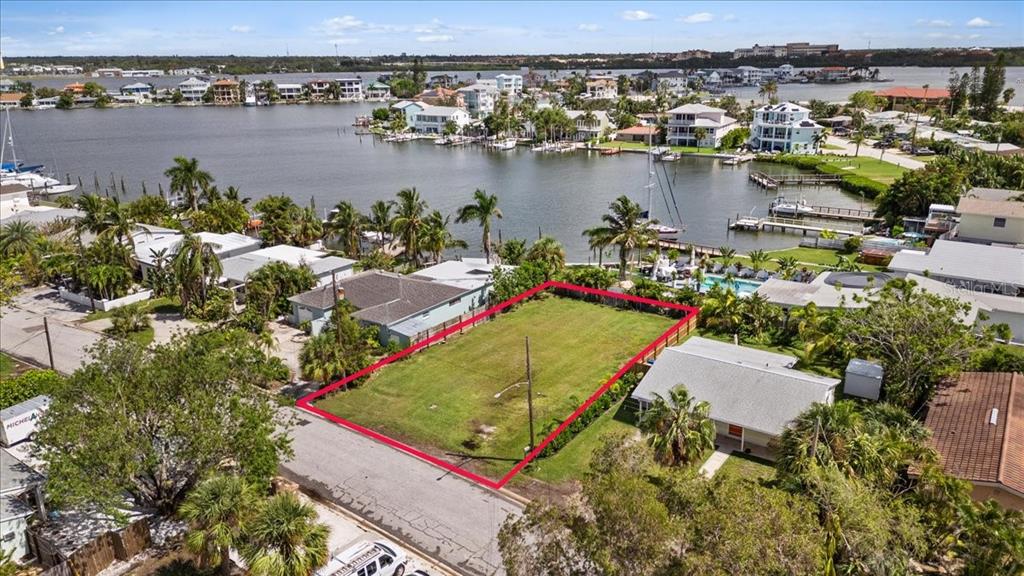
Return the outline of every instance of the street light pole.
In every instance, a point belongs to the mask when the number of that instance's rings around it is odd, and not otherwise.
[[[529,415],[530,447],[531,452],[535,446],[534,422],[532,392],[532,375],[530,355],[530,346],[529,335],[525,337],[526,358],[527,382],[528,411]]]

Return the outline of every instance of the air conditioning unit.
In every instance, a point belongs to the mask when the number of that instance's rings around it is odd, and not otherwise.
[[[878,364],[859,359],[854,359],[849,362],[845,372],[843,392],[849,396],[855,396],[872,400],[879,400],[883,379],[883,368]]]

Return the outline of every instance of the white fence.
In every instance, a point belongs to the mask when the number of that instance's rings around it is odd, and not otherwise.
[[[144,290],[113,300],[92,299],[88,296],[60,288],[58,293],[62,299],[84,306],[91,308],[95,305],[95,310],[105,311],[142,301],[149,300],[152,296],[152,290]]]

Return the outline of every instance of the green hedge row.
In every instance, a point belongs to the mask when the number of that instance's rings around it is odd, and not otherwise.
[[[555,454],[588,426],[606,412],[619,401],[631,393],[642,378],[640,371],[634,368],[626,373],[618,380],[601,396],[582,413],[560,434],[549,443],[540,454],[541,459]],[[542,431],[543,437],[549,436],[563,421],[557,419],[550,422]],[[573,397],[572,402],[582,404],[583,401]]]
[[[857,175],[847,173],[838,167],[813,156],[787,155],[765,155],[757,157],[759,161],[766,161],[789,165],[806,170],[812,170],[825,174],[838,174],[842,178],[838,188],[848,192],[861,195],[872,200],[882,193],[887,191],[889,186],[885,184]]]

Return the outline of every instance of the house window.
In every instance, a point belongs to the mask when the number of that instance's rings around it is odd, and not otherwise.
[[[741,426],[730,424],[728,427],[728,435],[735,437],[742,437],[743,433],[743,429]]]
[[[994,218],[993,225],[994,227],[1001,228],[1005,228],[1006,224],[1006,219],[997,217],[998,218]]]

